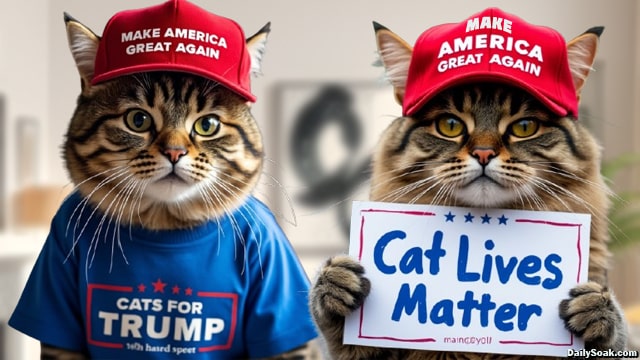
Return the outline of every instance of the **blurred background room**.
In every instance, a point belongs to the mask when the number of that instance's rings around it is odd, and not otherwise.
[[[611,282],[632,323],[639,323],[640,286],[636,280],[640,274],[640,216],[636,215],[640,201],[640,104],[640,2],[633,0],[604,1],[600,0],[475,1],[357,0],[296,1],[292,0],[193,0],[196,4],[237,21],[249,36],[270,20],[272,29],[263,63],[263,76],[253,79],[252,88],[258,99],[253,111],[265,138],[267,161],[257,195],[271,207],[290,238],[311,278],[323,259],[347,250],[351,199],[367,199],[367,160],[381,130],[401,113],[389,85],[384,82],[382,68],[373,66],[376,51],[372,21],[380,22],[412,44],[424,29],[443,22],[458,22],[488,6],[498,6],[533,23],[557,28],[568,41],[593,26],[605,26],[594,68],[583,94],[579,120],[589,125],[604,147],[605,172],[621,198],[612,217],[615,254]],[[71,188],[61,157],[61,144],[80,89],[80,79],[68,50],[62,12],[66,12],[100,34],[109,17],[120,10],[157,4],[160,0],[102,1],[32,0],[11,3],[11,9],[0,13],[0,360],[38,359],[38,344],[5,325],[46,235],[52,214]]]

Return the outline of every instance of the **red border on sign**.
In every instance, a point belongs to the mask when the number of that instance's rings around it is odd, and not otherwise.
[[[580,283],[580,274],[583,264],[583,255],[581,250],[582,236],[582,223],[565,223],[534,219],[515,219],[515,223],[526,223],[551,226],[566,227],[573,227],[577,229],[577,236],[576,243],[578,258],[578,263],[576,283]],[[436,216],[434,212],[390,210],[379,209],[363,209],[360,213],[359,252],[358,256],[358,260],[362,260],[362,254],[364,246],[365,213],[390,213],[420,216]],[[400,342],[424,343],[425,342],[436,342],[436,338],[400,338],[385,336],[375,336],[363,334],[363,327],[365,307],[366,302],[360,307],[359,330],[358,338],[369,339],[386,340]],[[573,333],[569,333],[569,339],[562,343],[543,341],[500,340],[499,344],[520,345],[535,345],[558,346],[571,346],[575,343]]]
[[[362,254],[364,238],[364,229],[365,221],[363,213],[392,213],[417,216],[436,216],[434,212],[418,211],[385,210],[382,209],[367,209],[361,211],[360,243],[360,244],[358,261],[362,259]],[[411,339],[399,338],[384,336],[379,336],[363,335],[363,327],[365,304],[364,302],[360,309],[359,338],[369,339],[387,340],[401,342],[435,342],[435,338],[421,338]]]

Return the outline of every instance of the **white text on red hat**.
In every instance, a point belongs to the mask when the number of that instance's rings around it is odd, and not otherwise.
[[[227,41],[224,37],[194,29],[180,28],[166,28],[163,32],[161,28],[152,28],[150,29],[140,29],[121,33],[121,42],[123,43],[149,39],[171,39],[175,38],[186,39],[206,44],[207,45],[180,42],[176,44],[174,51],[204,56],[211,58],[219,59],[220,55],[220,48],[227,49]],[[127,55],[132,55],[145,52],[172,51],[173,42],[169,41],[156,41],[131,44],[126,47],[125,51]]]
[[[484,53],[477,52],[472,54],[460,55],[455,54],[481,49],[494,49],[513,53],[513,56],[493,53],[488,63],[513,68],[539,77],[544,59],[541,46],[537,44],[531,44],[525,39],[520,39],[510,36],[513,24],[511,20],[499,17],[492,17],[486,16],[469,19],[466,24],[466,33],[475,32],[488,29],[501,31],[510,35],[505,36],[499,33],[483,33],[456,38],[445,41],[441,44],[437,59],[449,56],[438,63],[437,68],[439,72],[444,72],[450,69],[480,63],[484,61],[483,57]]]

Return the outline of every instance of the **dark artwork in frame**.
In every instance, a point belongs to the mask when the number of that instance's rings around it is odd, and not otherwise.
[[[276,164],[273,173],[282,184],[291,203],[279,201],[278,207],[286,214],[292,206],[295,219],[292,223],[285,223],[283,227],[299,253],[320,256],[346,250],[348,243],[352,200],[368,200],[371,154],[380,134],[401,112],[400,106],[395,102],[392,87],[384,82],[356,82],[290,81],[276,84],[272,95],[271,137],[274,145],[269,154]]]

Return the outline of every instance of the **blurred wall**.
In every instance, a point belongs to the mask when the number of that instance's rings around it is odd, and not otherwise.
[[[2,175],[0,198],[0,224],[5,224],[11,220],[9,205],[9,199],[19,186],[19,182],[29,182],[44,177],[49,167],[46,162],[55,161],[54,169],[59,167],[59,160],[54,156],[49,157],[46,153],[56,153],[59,140],[48,137],[46,128],[51,118],[49,114],[49,84],[51,72],[48,60],[51,56],[47,38],[51,30],[49,26],[49,9],[45,1],[38,0],[16,3],[11,11],[0,11],[0,95],[4,100],[4,113],[0,113],[2,136],[0,140],[0,160]],[[18,138],[19,131],[38,145],[25,157],[18,157],[16,149],[22,147]],[[36,132],[32,128],[35,121],[41,126]],[[26,161],[22,170],[18,169],[19,161]],[[17,126],[18,120],[28,125],[22,127]],[[49,143],[53,145],[53,151],[43,144]],[[25,174],[25,178],[18,178],[18,172]]]

